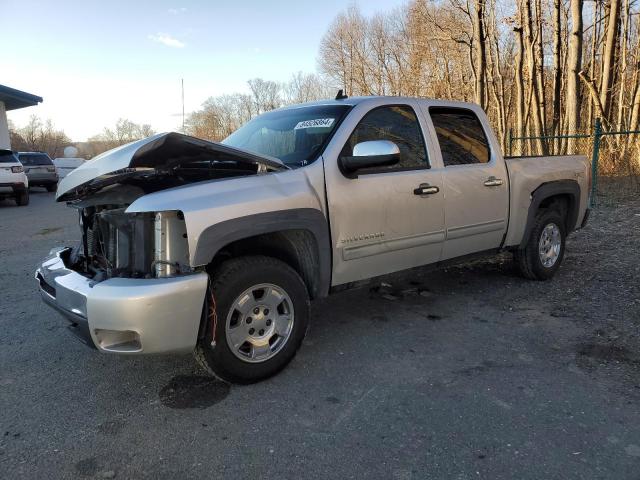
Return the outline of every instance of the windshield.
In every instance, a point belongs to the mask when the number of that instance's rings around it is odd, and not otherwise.
[[[9,150],[0,150],[0,163],[14,163],[18,161],[13,152]]]
[[[47,154],[41,153],[26,154],[20,153],[19,155],[19,159],[22,164],[26,166],[41,165],[53,165],[52,161]]]
[[[258,154],[271,156],[277,158],[289,166],[293,167],[302,166],[315,159],[326,144],[342,119],[350,109],[351,105],[317,105],[313,106],[286,109],[270,112],[261,115],[252,120],[221,142],[232,147],[241,148]]]

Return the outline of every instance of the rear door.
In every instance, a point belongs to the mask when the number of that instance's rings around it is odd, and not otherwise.
[[[490,139],[493,133],[485,131],[479,115],[486,118],[482,112],[477,112],[470,108],[432,106],[428,108],[428,113],[437,137],[443,168],[446,237],[442,255],[443,260],[499,247],[507,228],[508,210],[508,181],[506,169],[501,153],[492,149]]]
[[[439,261],[444,234],[442,178],[440,170],[431,168],[424,134],[415,102],[405,99],[402,103],[368,108],[360,104],[345,122],[342,128],[349,133],[347,139],[339,139],[340,150],[324,158],[327,177],[327,194],[332,240],[334,248],[332,285],[337,285]],[[394,166],[359,171],[356,178],[348,178],[337,168],[338,157],[351,155],[356,144],[374,140],[390,140],[400,148],[400,162]]]

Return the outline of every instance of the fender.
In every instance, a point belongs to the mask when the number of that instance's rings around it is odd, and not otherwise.
[[[570,200],[568,206],[566,222],[565,226],[567,235],[572,232],[575,228],[579,211],[581,192],[580,185],[574,180],[560,180],[541,184],[532,194],[532,199],[528,211],[525,231],[522,239],[519,248],[525,248],[532,230],[534,219],[540,205],[544,200],[557,195],[563,194],[568,195]]]
[[[193,258],[193,265],[205,265],[211,262],[217,253],[224,247],[233,242],[263,234],[292,230],[307,230],[314,236],[318,249],[318,262],[319,266],[317,274],[319,296],[326,296],[329,290],[331,278],[331,248],[328,222],[322,211],[311,208],[298,208],[250,215],[217,223],[206,228],[198,239]]]

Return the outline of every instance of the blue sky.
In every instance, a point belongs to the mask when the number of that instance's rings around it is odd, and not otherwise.
[[[170,1],[140,2],[119,0],[98,2],[0,0],[0,17],[4,19],[0,34],[2,49],[0,83],[45,97],[40,106],[8,113],[9,119],[21,127],[34,112],[44,118],[50,118],[74,140],[83,140],[124,117],[140,123],[150,123],[157,131],[174,130],[180,125],[180,79],[184,77],[186,111],[193,111],[209,96],[246,90],[246,80],[256,77],[284,82],[296,71],[315,72],[320,40],[335,16],[354,2],[348,0],[282,1]],[[366,16],[401,6],[402,0],[368,0],[356,2]]]

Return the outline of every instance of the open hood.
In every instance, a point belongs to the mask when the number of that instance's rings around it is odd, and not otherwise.
[[[223,144],[204,140],[178,133],[173,132],[159,134],[112,149],[97,156],[72,171],[60,181],[56,195],[56,201],[67,201],[76,199],[110,184],[117,183],[120,179],[152,170],[167,170],[190,162],[207,161],[235,162],[255,165],[263,168],[280,170],[289,168],[276,158],[257,154]]]

